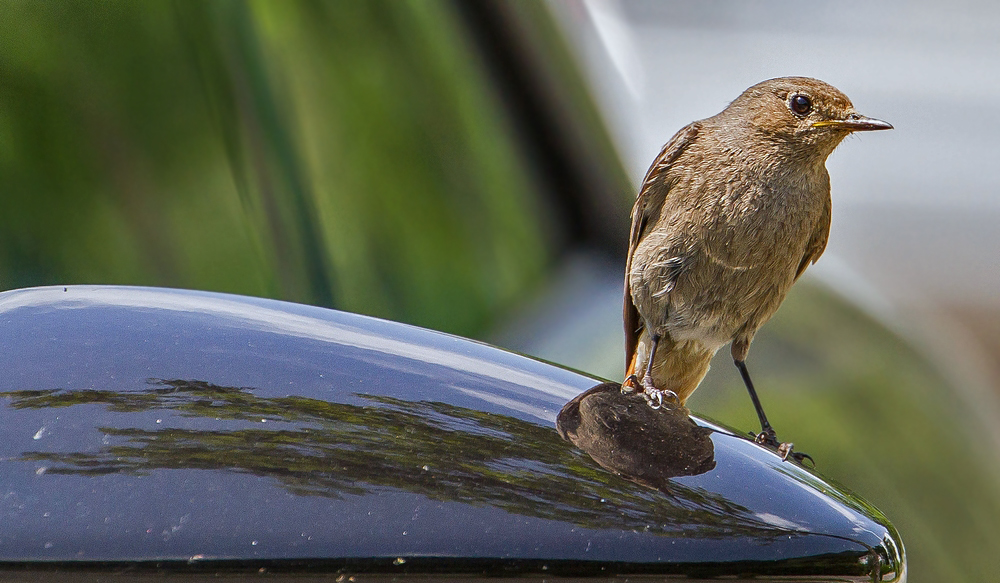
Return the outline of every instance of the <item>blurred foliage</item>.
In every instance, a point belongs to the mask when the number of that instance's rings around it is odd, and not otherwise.
[[[983,442],[977,419],[944,377],[907,343],[879,323],[820,286],[800,283],[755,341],[747,362],[770,420],[783,440],[794,441],[796,449],[811,454],[823,475],[837,478],[886,513],[901,534],[907,551],[910,581],[993,581],[1000,570],[1000,557],[994,552],[1000,545],[1000,476],[993,444]],[[751,402],[726,350],[721,352],[703,385],[687,403],[693,410],[749,431],[759,427]]]
[[[204,289],[280,298],[391,318],[464,334],[476,334],[536,282],[549,256],[537,206],[537,189],[506,125],[505,114],[449,4],[443,0],[146,1],[13,1],[0,2],[0,288],[60,283],[124,283]]]

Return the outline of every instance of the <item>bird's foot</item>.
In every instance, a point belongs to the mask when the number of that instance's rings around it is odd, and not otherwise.
[[[788,444],[789,448],[786,454],[783,455],[783,460],[790,458],[799,464],[805,466],[804,460],[808,459],[809,461],[808,467],[815,468],[816,466],[814,459],[808,454],[801,452],[794,452],[791,448],[792,444]]]
[[[815,462],[811,456],[805,453],[794,451],[794,444],[790,442],[780,442],[777,438],[776,433],[772,428],[768,427],[755,437],[755,442],[775,450],[784,462],[790,458],[803,466],[804,460],[808,459],[811,466],[815,467]]]
[[[650,376],[645,376],[642,381],[643,390],[643,396],[649,406],[653,409],[658,409],[662,407],[664,400],[675,405],[680,403],[678,395],[670,389],[659,389],[655,387]]]
[[[755,436],[755,442],[762,445],[775,449],[779,448],[782,444],[777,440],[776,433],[772,428],[768,427]]]
[[[638,378],[636,374],[631,374],[625,378],[621,386],[621,394],[630,394],[636,391],[637,388],[641,386]]]
[[[631,394],[640,388],[644,389],[641,394],[651,408],[656,409],[661,408],[665,400],[670,403],[676,404],[680,403],[678,395],[674,392],[668,389],[658,389],[654,386],[651,377],[644,377],[641,382],[636,374],[631,374],[623,381],[621,389],[622,394]]]

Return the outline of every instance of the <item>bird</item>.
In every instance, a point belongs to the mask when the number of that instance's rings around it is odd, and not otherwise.
[[[772,78],[749,87],[720,113],[685,126],[666,143],[646,173],[633,207],[625,274],[624,312],[626,377],[622,392],[640,391],[652,408],[659,408],[665,400],[682,406],[702,381],[716,352],[727,343],[762,426],[756,442],[777,449],[785,460],[794,446],[779,442],[759,400],[745,362],[755,334],[776,311],[793,284],[827,247],[831,218],[830,178],[825,162],[844,138],[855,132],[893,129],[891,124],[859,114],[846,94],[821,80],[805,77]]]

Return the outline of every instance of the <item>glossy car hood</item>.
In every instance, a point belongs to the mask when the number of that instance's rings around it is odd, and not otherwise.
[[[6,569],[142,568],[184,571],[254,570],[402,574],[633,574],[811,576],[818,580],[899,580],[906,577],[902,546],[892,526],[875,508],[819,476],[687,411],[653,411],[637,397],[622,396],[615,385],[466,339],[367,317],[284,302],[219,294],[147,288],[73,286],[20,290],[0,293],[0,567]]]

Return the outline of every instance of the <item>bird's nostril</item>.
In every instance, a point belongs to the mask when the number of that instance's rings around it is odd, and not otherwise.
[[[852,113],[847,116],[848,121],[849,120],[857,120],[861,118],[862,117],[858,114],[856,113]]]

